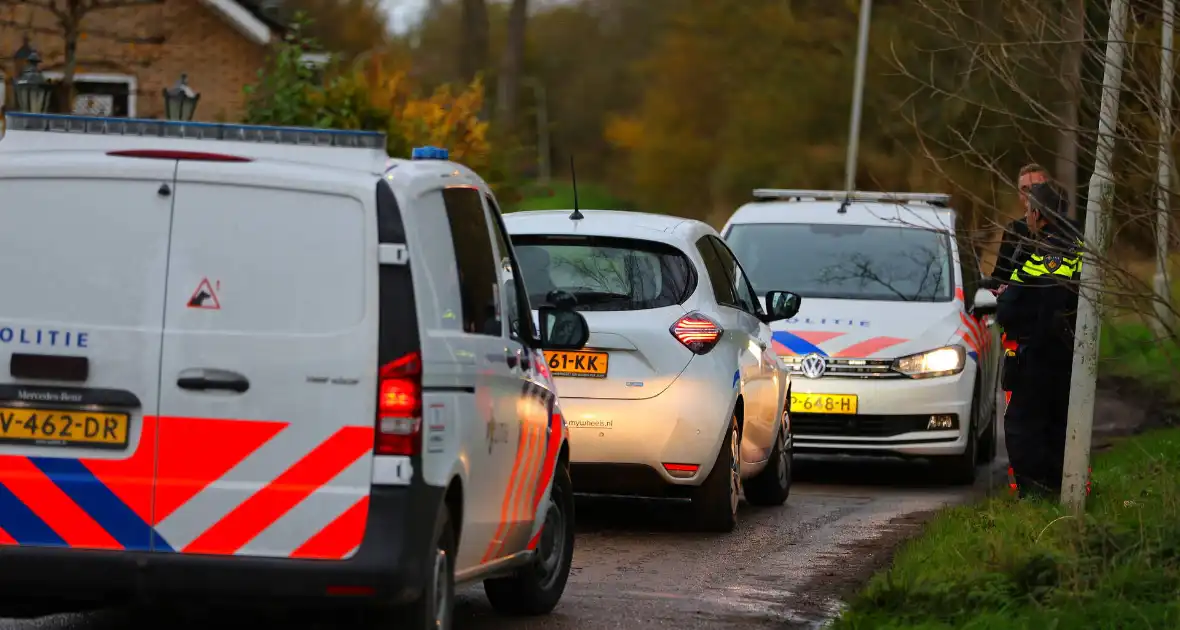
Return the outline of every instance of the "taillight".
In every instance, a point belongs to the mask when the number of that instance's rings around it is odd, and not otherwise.
[[[706,354],[713,349],[720,340],[724,331],[720,325],[710,318],[698,312],[694,312],[685,315],[676,321],[669,330],[673,336],[695,354],[701,355]]]
[[[417,455],[421,449],[422,387],[421,382],[422,367],[419,352],[413,352],[383,366],[379,373],[379,393],[375,450],[377,455]]]

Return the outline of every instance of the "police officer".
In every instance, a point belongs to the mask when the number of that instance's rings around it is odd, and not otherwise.
[[[1005,380],[1013,392],[1005,416],[1006,445],[1021,496],[1058,494],[1061,487],[1072,359],[1074,318],[1076,314],[1081,242],[1079,228],[1066,217],[1068,201],[1051,183],[1038,183],[1030,187],[1026,221],[1032,238],[1028,255],[1010,277],[1010,282],[998,299],[997,320],[1017,347],[1014,361],[1006,362]]]

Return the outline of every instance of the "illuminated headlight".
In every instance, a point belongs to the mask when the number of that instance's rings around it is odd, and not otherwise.
[[[956,374],[962,371],[965,365],[966,353],[962,346],[954,345],[900,358],[894,361],[892,369],[912,378],[925,378],[943,376]]]

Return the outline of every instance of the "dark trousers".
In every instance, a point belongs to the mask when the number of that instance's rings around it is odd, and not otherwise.
[[[1045,496],[1058,496],[1061,492],[1069,397],[1069,368],[1059,371],[1055,377],[1034,379],[1021,378],[1015,384],[1005,415],[1005,440],[1009,458],[1021,497],[1036,495]]]

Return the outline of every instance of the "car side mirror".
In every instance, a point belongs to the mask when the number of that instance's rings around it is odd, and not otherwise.
[[[538,308],[540,343],[541,350],[577,350],[585,346],[589,337],[589,328],[587,322],[582,314],[572,309],[548,306]]]
[[[799,312],[802,297],[797,294],[786,291],[769,291],[766,296],[767,313],[763,319],[764,323],[769,323],[794,317]]]
[[[973,314],[977,316],[994,314],[998,306],[997,298],[990,290],[980,288],[975,294],[971,310]]]

